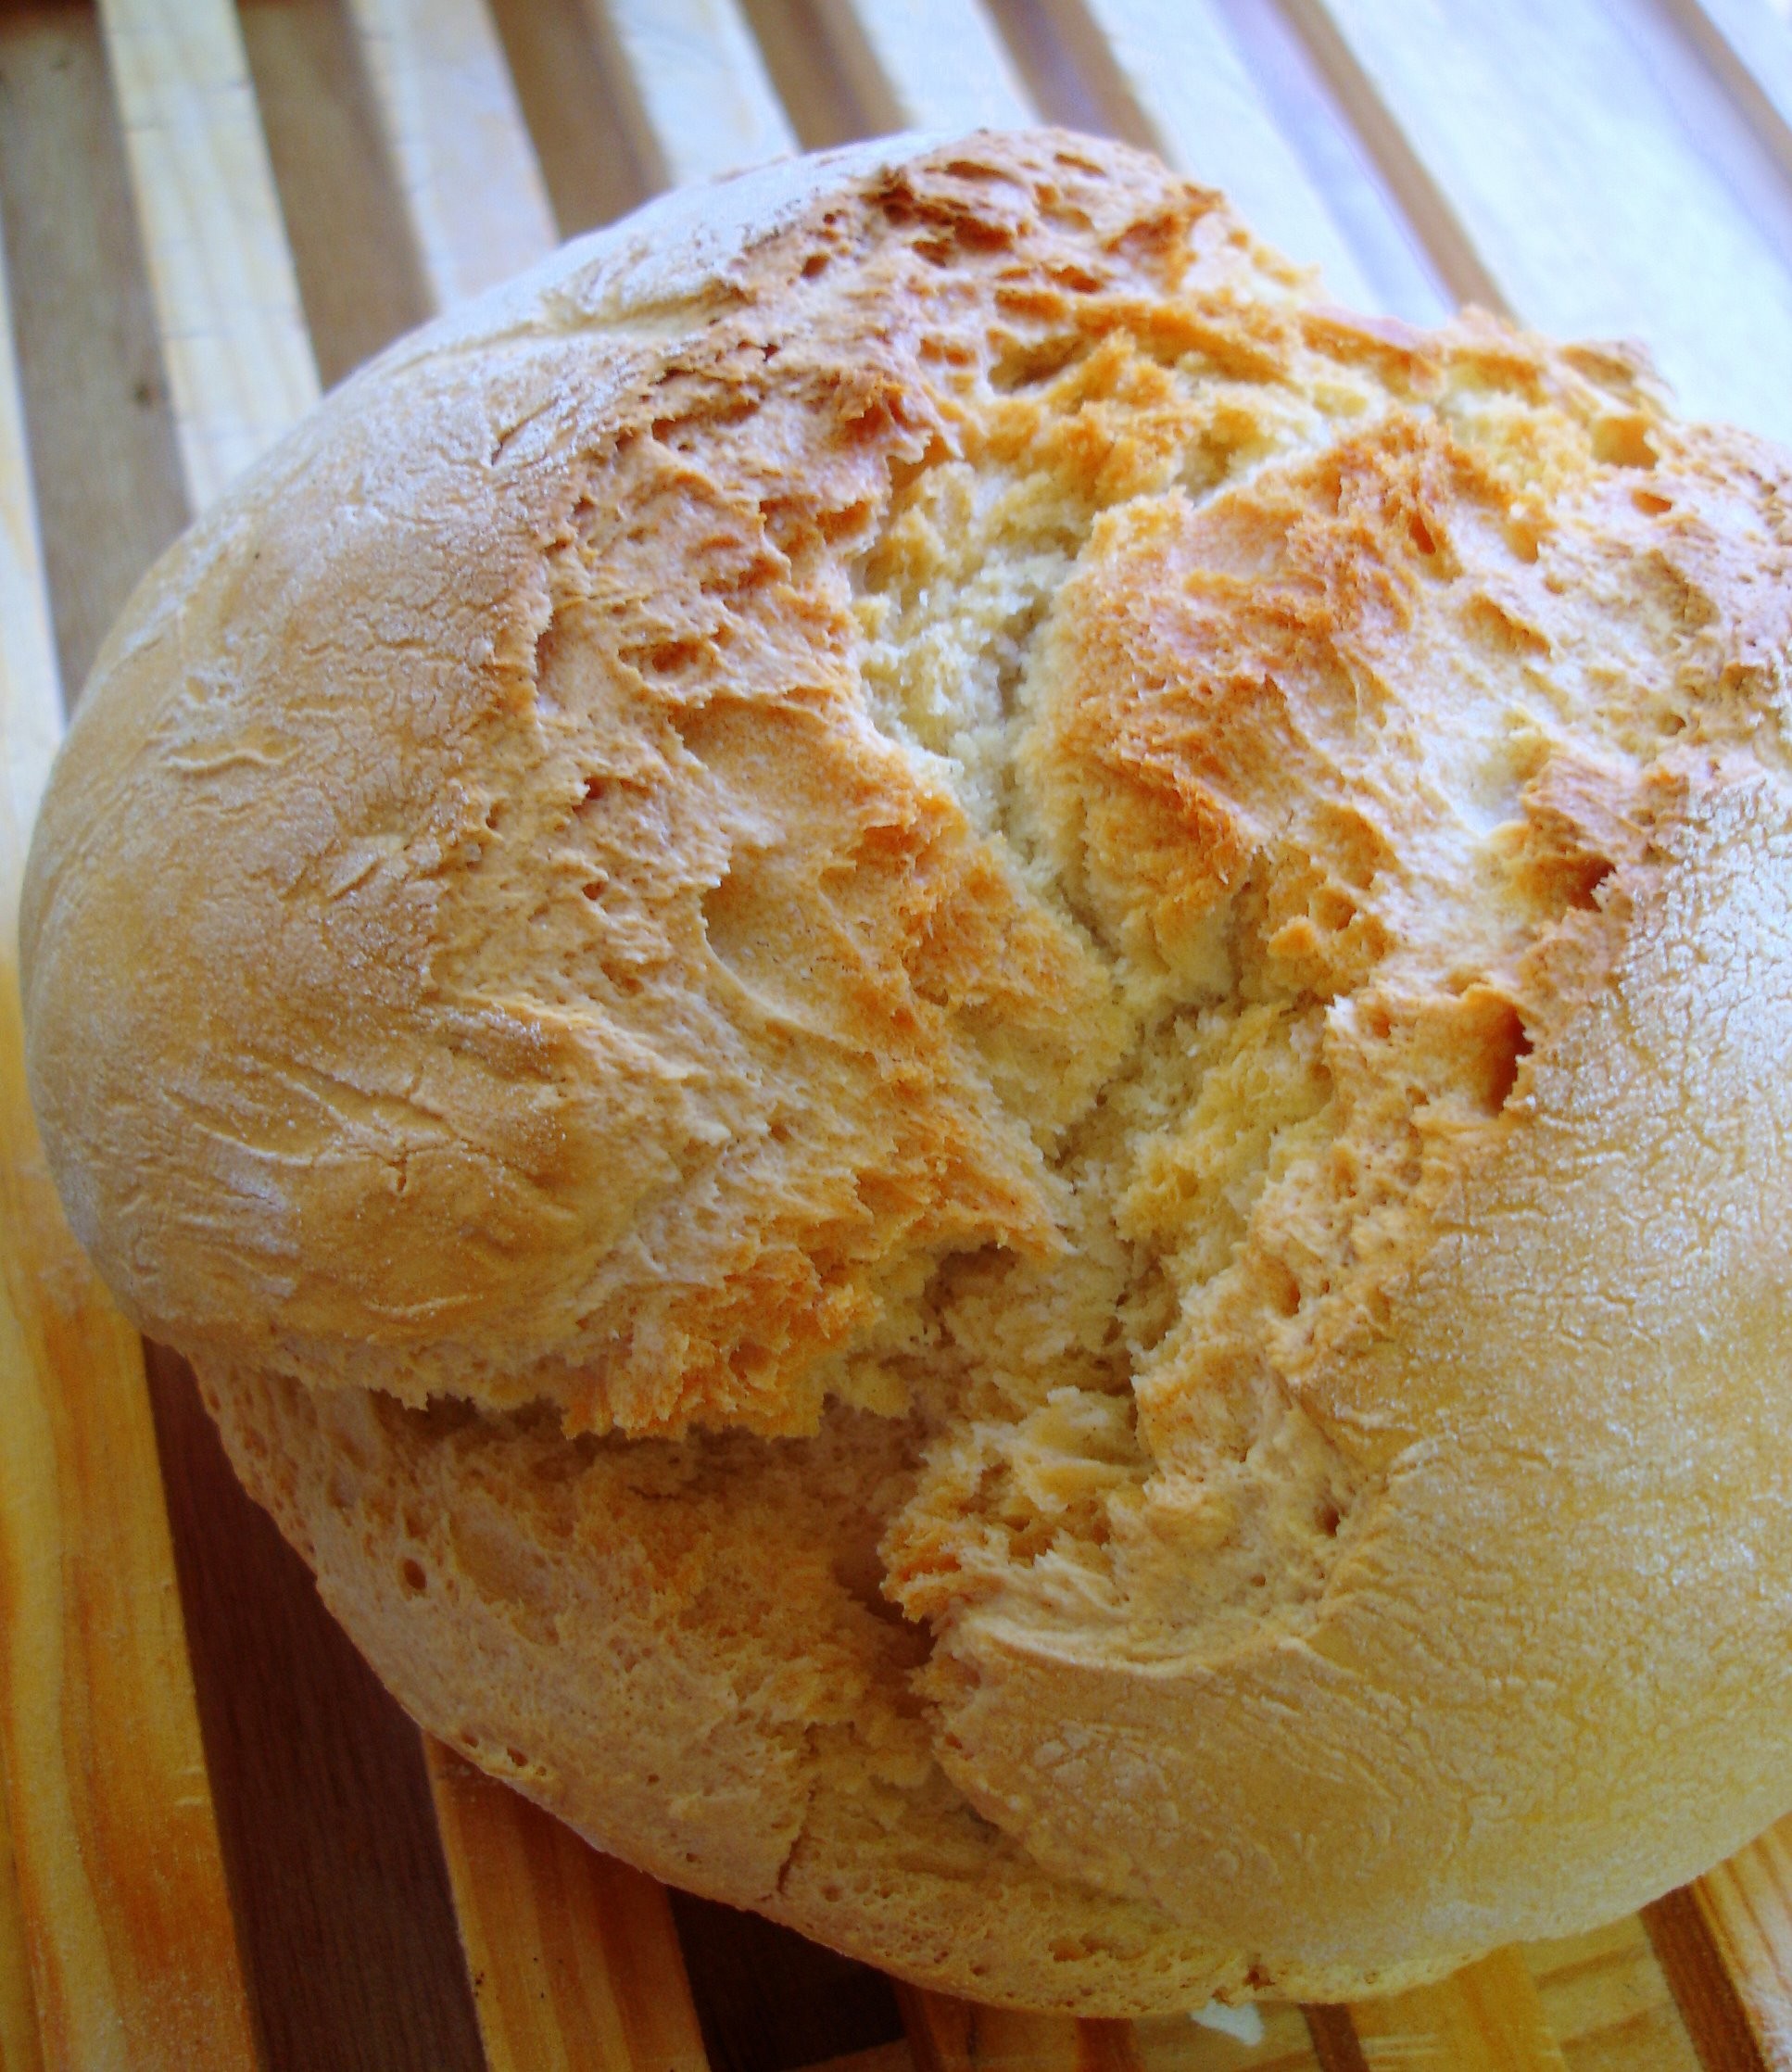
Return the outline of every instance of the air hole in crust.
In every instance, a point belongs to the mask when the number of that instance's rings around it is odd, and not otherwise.
[[[407,1558],[400,1563],[399,1573],[401,1584],[407,1595],[413,1597],[423,1595],[428,1588],[428,1579],[426,1572],[421,1563],[413,1558]]]
[[[1646,422],[1640,415],[1625,414],[1599,419],[1593,427],[1592,443],[1595,459],[1607,465],[1652,470],[1658,457],[1648,439]]]

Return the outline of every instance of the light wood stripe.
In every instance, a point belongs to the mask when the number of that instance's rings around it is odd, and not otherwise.
[[[1276,126],[1212,0],[1046,0],[1079,60],[1129,107],[1137,126],[1169,164],[1195,179],[1226,190],[1254,228],[1294,259],[1322,267],[1331,293],[1356,307],[1373,308],[1376,297],[1353,251],[1286,135]]]
[[[1792,177],[1792,19],[1786,8],[1765,0],[1664,0],[1669,8],[1786,174]]]
[[[0,1741],[8,1784],[11,1837],[45,2063],[94,2072],[184,2072],[193,2066],[249,2068],[257,2063],[199,1733],[138,1340],[113,1308],[64,1222],[26,1097],[16,942],[27,810],[34,803],[60,714],[3,293],[6,358],[0,373],[0,504],[6,528],[0,585],[0,748],[8,781],[0,790]],[[11,1952],[6,1957],[7,2066],[32,2063]]]
[[[1586,1934],[1525,1946],[1522,1954],[1535,1984],[1546,2022],[1559,2043],[1571,2072],[1697,2072],[1701,2063],[1641,1918],[1634,1915]]]
[[[1109,2032],[1118,2031],[1129,2043],[1128,2025],[1081,2023],[1067,2017],[1030,2015],[983,2006],[906,1985],[898,1985],[898,1998],[918,2072],[1130,2072],[1136,2062],[1127,2051],[1116,2055]],[[1093,2032],[1098,2054],[1090,2053],[1090,2032]]]
[[[1792,355],[1792,195],[1747,124],[1647,6],[1611,7],[1600,0],[1518,0],[1499,7],[1445,7],[1437,0],[1290,0],[1298,20],[1330,26],[1340,92],[1383,112],[1390,178],[1419,183],[1402,200],[1483,271],[1496,298],[1543,328],[1563,336],[1640,335],[1693,412],[1732,418],[1774,436],[1792,436],[1792,392],[1780,373]]]
[[[434,1740],[425,1739],[429,1771],[490,2072],[706,2072],[707,2062],[666,1895],[650,1878],[588,1848],[574,1834]]]
[[[175,423],[192,507],[202,510],[317,397],[317,377],[234,12],[226,0],[100,0],[105,36],[159,325]]]
[[[671,186],[716,176],[798,150],[796,135],[771,83],[763,57],[736,0],[586,0],[604,56],[617,75],[620,100],[629,112],[635,154],[655,186]]]
[[[1350,2015],[1369,2072],[1568,2072],[1561,2047],[1547,2027],[1535,1985],[1519,1951],[1506,1949],[1462,1970],[1445,1981],[1383,1999],[1354,2003]]]
[[[351,0],[353,21],[433,302],[444,309],[536,262],[558,243],[542,178],[486,0]]]
[[[951,133],[986,127],[1019,127],[1038,120],[1033,105],[981,0],[908,0],[894,7],[885,0],[838,0],[827,17],[839,61],[852,88],[880,131],[920,129]]]

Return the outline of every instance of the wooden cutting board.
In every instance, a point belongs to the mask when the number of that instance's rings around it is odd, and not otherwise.
[[[24,1098],[13,927],[26,835],[64,712],[123,595],[156,552],[316,396],[390,336],[671,183],[859,134],[1049,118],[1129,135],[1233,194],[1274,241],[1323,267],[1341,298],[1427,321],[1469,297],[1567,333],[1643,335],[1691,408],[1792,437],[1792,29],[1774,0],[6,0],[0,9],[0,2067],[561,2069],[1058,2068],[1478,2068],[1635,2072],[1792,2067],[1792,1824],[1686,1890],[1597,1934],[1497,1954],[1441,1986],[1344,2010],[1272,2005],[1231,2022],[1080,2023],[1003,2015],[906,1990],[757,1920],[666,1891],[606,1859],[415,1732],[321,1611],[302,1567],[234,1486],[182,1362],[138,1341],[113,1311],[62,1223]]]

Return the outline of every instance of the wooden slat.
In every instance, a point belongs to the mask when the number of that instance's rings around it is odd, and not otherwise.
[[[1779,436],[1792,434],[1792,394],[1779,373],[1792,351],[1792,195],[1748,125],[1645,6],[1618,9],[1596,0],[1521,0],[1498,7],[1445,7],[1436,0],[1288,0],[1343,96],[1383,145],[1390,177],[1438,242],[1439,267],[1458,280],[1479,270],[1493,298],[1559,335],[1642,336],[1694,412],[1732,418]]]
[[[434,1740],[426,1740],[430,1775],[488,2062],[497,2072],[706,2072],[707,2062],[665,1894],[650,1878],[588,1848],[572,1832]]]
[[[1109,92],[1129,108],[1141,132],[1171,166],[1229,193],[1253,227],[1294,259],[1322,267],[1331,293],[1355,306],[1372,307],[1377,299],[1369,279],[1287,135],[1277,127],[1212,0],[1047,0],[1051,12],[1084,68],[1104,77]]]
[[[618,98],[628,112],[635,153],[655,186],[675,185],[720,175],[797,150],[798,140],[774,90],[757,44],[735,0],[587,0],[592,23],[622,89]]]
[[[233,10],[225,0],[100,0],[107,54],[128,152],[150,278],[160,314],[164,355],[191,503],[202,509],[317,397],[317,377]]]
[[[1519,1951],[1505,1950],[1462,1970],[1447,1980],[1384,1999],[1354,2003],[1350,2013],[1365,2065],[1373,2072],[1567,2072],[1562,2050],[1546,2022],[1536,1988]]]
[[[878,131],[918,129],[948,133],[1023,126],[1038,119],[1030,99],[981,0],[912,0],[894,7],[884,0],[839,0],[827,18],[840,65]]]
[[[1525,1946],[1522,1954],[1536,1987],[1544,2018],[1561,2047],[1571,2072],[1699,2072],[1699,2058],[1642,1920],[1634,1914],[1591,1933]]]
[[[1130,2025],[1108,2022],[1082,2022],[1066,2017],[1033,2015],[987,2007],[909,1986],[898,1986],[898,1997],[918,2072],[1138,2072]]]
[[[45,2062],[90,2071],[255,2066],[256,2057],[195,1707],[138,1341],[112,1308],[64,1223],[26,1098],[15,941],[25,828],[58,726],[59,702],[30,506],[22,434],[2,293],[0,321],[9,345],[0,381],[0,506],[6,520],[0,603],[0,750],[8,780],[0,790],[0,1737],[8,1782],[9,1822]],[[5,2015],[8,2036],[24,2027],[16,2001]],[[16,1957],[0,1965],[15,1991]]]
[[[11,2072],[41,2072],[43,2063],[34,1995],[31,1978],[29,1939],[19,1890],[4,1793],[0,1793],[0,2066]]]
[[[1419,324],[1437,324],[1452,311],[1459,299],[1438,272],[1423,240],[1326,76],[1281,6],[1265,7],[1256,0],[1215,0],[1278,131],[1288,139],[1340,229],[1369,284],[1371,306]]]
[[[351,0],[353,19],[433,302],[443,309],[535,263],[558,243],[545,187],[486,0]]]
[[[1792,25],[1786,9],[1764,0],[1665,0],[1670,10],[1743,111],[1783,171],[1792,175]]]
[[[1688,1897],[1724,1974],[1763,2062],[1776,2072],[1792,2066],[1792,1815],[1689,1888]]]

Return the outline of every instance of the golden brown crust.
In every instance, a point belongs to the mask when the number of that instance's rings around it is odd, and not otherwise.
[[[1551,346],[1472,316],[1432,335],[1331,310],[1206,195],[1120,148],[1047,134],[869,148],[672,202],[402,347],[344,390],[157,572],[102,661],[44,809],[23,927],[34,1094],[75,1223],[137,1317],[195,1356],[233,1452],[375,1665],[423,1720],[627,1856],[936,1984],[1012,2003],[1129,2015],[1271,1988],[1319,1998],[1403,1983],[1508,1938],[1563,1931],[1636,1903],[1780,1813],[1787,1448],[1786,669],[1792,525],[1785,460],[1741,436],[1680,427],[1630,355]]]

